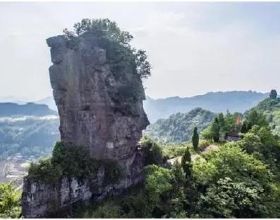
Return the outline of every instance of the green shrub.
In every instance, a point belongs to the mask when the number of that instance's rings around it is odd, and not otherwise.
[[[122,211],[120,206],[113,201],[109,201],[97,207],[96,209],[92,210],[89,209],[89,210],[84,211],[81,217],[84,218],[119,218],[123,216],[124,214]]]
[[[58,142],[55,146],[53,152],[52,159],[51,157],[52,164],[56,167],[61,167],[63,176],[76,177],[82,177],[95,175],[101,162],[94,159],[89,156],[90,155],[88,151],[85,147],[79,146],[80,147],[68,145],[67,146],[60,142]]]
[[[248,154],[241,150],[240,146],[236,143],[229,143],[221,147],[219,151],[214,151],[209,154],[205,155],[207,159],[198,159],[193,162],[193,168],[194,174],[198,181],[198,182],[208,185],[206,184],[212,183],[217,181],[221,178],[225,176],[229,177],[234,180],[237,179],[241,181],[246,180],[250,180],[251,181],[255,180],[259,182],[261,181],[265,184],[268,184],[271,179],[271,174],[266,165],[257,159],[253,156]]]
[[[119,181],[120,177],[122,176],[121,169],[118,164],[117,162],[110,160],[103,160],[102,162],[102,166],[104,166],[105,175],[104,184],[106,185],[111,183],[115,183]]]
[[[42,159],[37,163],[31,163],[28,174],[29,177],[35,179],[46,182],[54,182],[58,180],[62,175],[62,168],[59,166],[54,166],[52,163],[51,158],[47,158],[49,159]]]
[[[170,146],[166,146],[162,147],[163,155],[167,158],[169,159],[181,156],[183,155],[187,147],[187,145],[168,145]]]
[[[211,145],[212,142],[209,140],[201,140],[199,143],[199,147],[198,147],[200,151],[204,151],[206,147],[209,147],[207,146]]]
[[[200,197],[198,204],[198,208],[200,209],[200,217],[215,218],[235,218],[233,217],[242,218],[250,218],[254,217],[256,218],[265,217],[267,213],[267,210],[264,204],[263,199],[264,189],[261,185],[256,182],[235,182],[230,178],[226,177],[218,180],[217,184],[213,185],[207,189],[206,193]]]
[[[161,147],[155,142],[151,139],[145,136],[141,141],[141,147],[143,151],[144,157],[144,164],[147,165],[155,164],[156,165],[162,164],[164,163],[164,159]]]
[[[58,180],[61,176],[81,178],[88,177],[95,177],[99,168],[103,166],[105,170],[105,175],[104,184],[115,183],[121,176],[121,169],[115,161],[107,160],[96,160],[90,157],[90,155],[87,149],[81,146],[79,147],[68,145],[67,146],[60,142],[55,145],[53,152],[52,158],[41,160],[37,164],[32,163],[29,169],[29,177],[34,178],[43,182],[52,183]]]
[[[14,188],[11,184],[0,183],[0,218],[18,218],[20,217],[21,209],[21,202],[20,204],[21,193]]]

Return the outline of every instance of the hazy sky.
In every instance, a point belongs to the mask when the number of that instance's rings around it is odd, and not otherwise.
[[[121,28],[130,32],[134,35],[133,45],[146,50],[153,68],[151,77],[145,81],[146,93],[150,96],[156,98],[170,96],[190,96],[204,93],[210,91],[247,90],[267,91],[273,88],[280,89],[280,24],[280,3],[192,3],[188,2],[172,3],[115,3],[88,2],[80,3],[53,3],[49,2],[33,3],[8,3],[0,2],[0,97],[14,96],[22,99],[35,100],[52,95],[47,68],[51,65],[49,50],[44,39],[60,34],[65,27],[71,29],[72,25],[83,18],[109,18],[117,22]]]

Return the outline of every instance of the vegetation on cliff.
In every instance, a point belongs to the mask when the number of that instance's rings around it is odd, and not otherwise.
[[[121,30],[116,23],[107,19],[82,19],[81,22],[74,24],[74,32],[68,31],[66,28],[64,31],[65,35],[69,38],[70,41],[78,42],[79,38],[78,37],[83,35],[90,34],[94,35],[101,46],[103,46],[106,50],[108,59],[110,63],[111,69],[114,73],[119,73],[131,66],[135,68],[137,74],[142,78],[146,78],[151,75],[150,71],[151,67],[149,61],[148,63],[146,52],[143,50],[137,50],[130,45],[130,43],[133,37],[129,32]]]
[[[28,177],[38,181],[42,181],[48,183],[53,183],[57,181],[63,177],[72,177],[79,178],[92,177],[96,177],[98,169],[102,166],[105,172],[105,177],[104,184],[113,183],[119,180],[121,175],[121,171],[117,163],[117,162],[109,160],[96,160],[90,157],[88,150],[84,147],[80,146],[80,147],[68,145],[67,146],[60,142],[58,142],[55,146],[53,150],[52,157],[50,158],[40,160],[38,163],[31,163],[28,174]]]

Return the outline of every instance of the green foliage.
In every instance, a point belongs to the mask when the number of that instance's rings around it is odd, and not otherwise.
[[[172,170],[156,166],[157,165],[151,165],[146,168],[145,188],[145,192],[147,196],[147,202],[149,205],[149,209],[152,217],[157,217],[155,218],[172,216],[174,217],[179,215],[184,217],[184,212],[182,208],[181,200],[183,200],[182,196],[182,192],[178,186],[178,182],[175,181],[175,177]]]
[[[150,199],[151,202],[156,202],[159,200],[160,196],[166,193],[172,189],[172,173],[167,169],[153,165],[148,165],[150,166],[146,167],[146,171],[145,190],[148,192]]]
[[[143,78],[148,78],[150,75],[151,66],[147,59],[146,51],[142,50],[138,50],[135,55],[135,60],[137,68],[137,73]]]
[[[161,142],[166,143],[181,143],[186,142],[191,140],[193,133],[193,128],[197,126],[198,133],[207,127],[211,123],[215,116],[215,114],[211,112],[204,110],[200,108],[196,108],[191,111],[187,113],[179,113],[171,115],[168,119],[159,119],[156,123],[152,124],[146,129],[145,133],[150,136],[154,139]]]
[[[198,205],[199,209],[201,210],[200,217],[215,218],[240,218],[265,217],[267,212],[266,208],[263,201],[264,188],[255,182],[234,182],[230,177],[226,177],[218,180],[217,184],[213,185],[209,187],[204,195],[201,195]]]
[[[240,217],[252,218],[269,217],[279,217],[278,211],[280,207],[280,184],[275,179],[268,167],[264,162],[256,158],[254,154],[249,154],[241,150],[241,141],[222,145],[218,151],[212,151],[202,155],[192,162],[190,151],[186,150],[180,164],[175,162],[170,169],[165,168],[154,165],[147,166],[145,170],[145,181],[144,188],[140,190],[137,194],[129,194],[121,199],[110,200],[104,205],[99,206],[92,211],[85,217],[105,217],[140,218],[179,217],[222,218],[229,217],[233,218]],[[257,143],[262,141],[258,134],[252,137]],[[244,138],[247,142],[248,135],[247,133]],[[259,148],[254,148],[252,151],[256,152]],[[108,212],[105,211],[112,207]],[[267,134],[262,137],[266,138]],[[185,175],[189,173],[192,175]]]
[[[21,193],[14,188],[11,184],[0,183],[0,218],[18,218],[20,217],[21,209],[21,202],[20,204]]]
[[[267,168],[267,166],[253,156],[245,153],[241,149],[237,143],[228,143],[223,146],[219,151],[214,151],[206,155],[206,159],[195,160],[193,164],[193,169],[194,175],[201,184],[206,185],[217,182],[221,178],[225,177],[229,177],[234,180],[245,181],[253,181],[262,182],[267,185],[271,178],[271,174]]]
[[[202,130],[201,134],[202,138],[203,138],[208,141],[211,141],[213,139],[212,126],[208,126],[208,127],[203,130]]]
[[[278,98],[274,99],[268,98],[261,102],[255,107],[249,111],[244,114],[246,115],[253,114],[257,114],[251,112],[256,111],[257,113],[262,115],[262,120],[264,120],[265,119],[267,121],[266,126],[268,122],[269,124],[270,129],[271,128],[273,133],[279,135],[280,133],[280,99]],[[255,125],[258,125],[263,126],[263,124],[261,120],[261,122],[255,123]],[[250,129],[254,124],[250,127],[248,128],[246,132]]]
[[[105,174],[104,183],[105,185],[115,183],[119,181],[123,173],[122,174],[121,169],[120,167],[116,161],[108,160],[102,160],[104,161],[99,161],[99,165],[102,165],[104,168],[104,176]]]
[[[93,32],[96,36],[101,37],[105,37],[111,40],[124,44],[128,44],[133,38],[134,37],[127,32],[123,31],[120,30],[120,29],[116,23],[117,22],[113,22],[108,19],[82,19],[82,21],[78,23],[74,24],[74,29],[76,33],[78,36],[85,33],[89,32]]]
[[[188,146],[189,145],[184,144],[184,145],[182,144],[178,145],[180,144],[176,144],[172,145],[162,146],[162,150],[164,157],[168,158],[169,159],[174,158],[180,156],[182,156],[185,152],[185,151]]]
[[[246,127],[243,131],[247,131],[246,132],[251,129],[254,125],[257,125],[263,127],[267,127],[268,125],[268,123],[264,114],[260,112],[256,111],[258,110],[253,109],[247,114],[245,119]]]
[[[215,119],[212,125],[211,126],[211,131],[212,137],[214,141],[215,142],[219,142],[220,134],[220,129],[221,129],[220,127],[218,118],[215,118]]]
[[[280,179],[280,167],[279,163],[280,159],[280,147],[278,137],[272,134],[271,130],[267,127],[254,126],[249,132],[245,134],[244,138],[240,141],[240,146],[247,152],[254,155],[257,158],[269,165],[271,170],[274,174],[276,176]]]
[[[186,177],[190,177],[192,174],[192,165],[191,154],[189,148],[187,148],[183,156],[182,157],[181,161],[181,165],[185,173]]]
[[[46,158],[48,159],[42,159],[37,163],[31,163],[28,173],[28,176],[31,178],[39,180],[45,182],[54,182],[58,180],[62,175],[62,171],[61,167],[55,166],[52,163],[50,158]]]
[[[223,114],[224,113],[220,113],[214,120],[206,129],[202,131],[202,137],[206,139],[207,140],[212,140],[215,142],[224,141],[227,137],[229,135],[233,135],[231,134],[237,135],[240,131],[242,127],[241,120],[242,115],[239,113],[230,114],[228,111],[225,117]]]
[[[273,90],[271,90],[269,97],[272,99],[276,99],[277,97],[277,92],[274,88]]]
[[[67,146],[60,142],[58,142],[55,146],[53,152],[53,154],[51,160],[54,167],[60,167],[64,176],[75,177],[83,177],[88,176],[95,175],[99,166],[99,162],[91,158],[90,159],[89,153],[87,149],[81,146],[80,147],[68,145]]]
[[[207,147],[212,144],[212,142],[206,139],[207,140],[201,140],[199,143],[199,147],[198,147],[200,151],[204,151],[206,147]]]
[[[199,142],[199,135],[197,129],[197,127],[195,127],[193,132],[192,141],[193,147],[196,152],[198,150]]]
[[[131,67],[133,69],[132,73],[136,73],[139,77],[143,78],[147,78],[152,73],[150,72],[151,68],[149,61],[148,63],[146,52],[143,50],[137,50],[131,47],[130,42],[134,37],[127,31],[123,31],[118,27],[117,23],[112,21],[108,19],[82,19],[81,22],[74,24],[74,32],[64,31],[64,32],[71,43],[74,44],[79,42],[79,37],[84,35],[91,34],[96,37],[96,39],[106,50],[106,54],[108,59],[110,63],[111,71],[117,76],[115,77],[120,77],[126,69]]]
[[[112,201],[109,201],[97,207],[94,211],[92,210],[87,210],[82,214],[82,218],[119,218],[123,216],[124,214],[119,206]]]
[[[262,145],[260,137],[255,134],[248,132],[250,133],[246,133],[240,143],[241,143],[241,147],[247,152],[251,154],[255,152],[258,152],[262,146]]]
[[[103,165],[105,172],[105,177],[104,184],[113,183],[117,181],[120,178],[121,174],[120,168],[116,162],[110,160],[106,160],[100,161],[93,159],[89,156],[88,150],[81,146],[79,147],[68,145],[67,146],[60,142],[58,142],[55,146],[53,151],[52,158],[41,160],[36,164],[32,163],[30,167],[28,177],[36,179],[45,182],[49,183],[53,183],[63,176],[70,177],[84,178],[85,177],[94,177],[97,173],[98,169]]]
[[[154,141],[146,136],[144,136],[141,141],[141,147],[143,151],[144,157],[144,164],[147,165],[155,164],[156,165],[163,164],[163,163],[165,159],[163,156],[162,150],[160,146]]]

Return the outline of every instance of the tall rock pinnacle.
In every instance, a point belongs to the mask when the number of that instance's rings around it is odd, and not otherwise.
[[[108,51],[101,45],[98,42],[93,34],[89,33],[79,36],[74,49],[68,45],[69,40],[64,36],[59,36],[50,38],[46,41],[51,48],[51,55],[53,64],[49,69],[54,98],[58,108],[60,119],[61,142],[70,143],[77,146],[84,146],[89,148],[91,156],[98,159],[122,159],[128,157],[134,150],[141,136],[143,129],[149,124],[143,108],[142,102],[145,97],[141,79],[133,70],[133,64],[128,62],[123,64],[123,68],[118,69],[113,72],[111,62],[107,55]]]
[[[61,141],[66,150],[74,147],[76,149],[82,148],[87,150],[90,161],[99,161],[97,171],[91,175],[78,178],[74,174],[70,176],[63,173],[51,183],[44,180],[28,175],[24,180],[22,203],[23,217],[37,217],[53,215],[77,202],[92,200],[100,200],[109,195],[115,195],[143,180],[143,155],[137,147],[143,131],[149,123],[143,108],[143,102],[145,95],[141,78],[149,74],[150,66],[143,51],[136,51],[127,43],[132,37],[126,32],[120,31],[115,23],[105,19],[92,21],[86,19],[76,25],[76,34],[66,31],[64,35],[55,36],[47,39],[47,43],[51,50],[51,59],[53,64],[49,69],[51,85],[53,89],[53,93],[60,117],[60,125]],[[108,178],[106,164],[110,160],[118,165],[122,174],[117,182],[107,182]],[[51,163],[50,167],[55,166]]]

